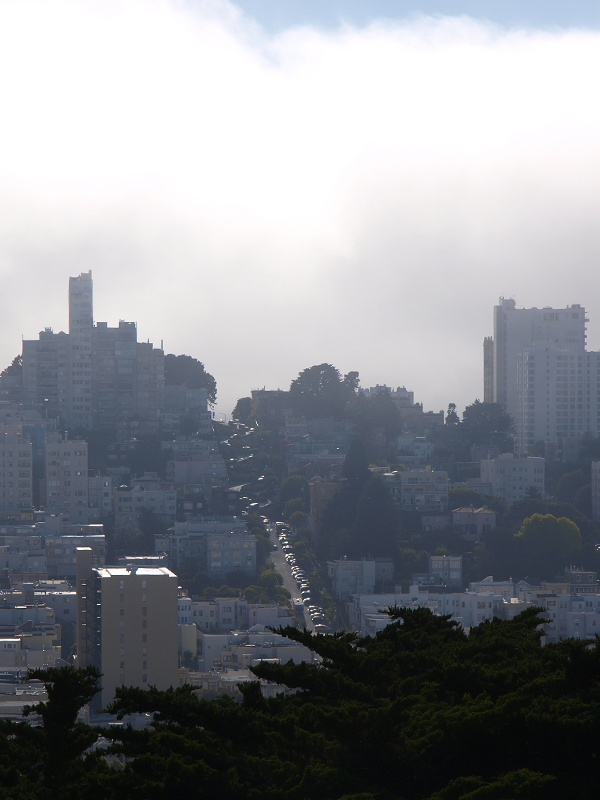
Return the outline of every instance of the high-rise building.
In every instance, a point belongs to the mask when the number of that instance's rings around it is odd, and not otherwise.
[[[518,453],[528,453],[535,441],[553,442],[560,438],[580,436],[587,431],[597,435],[599,422],[598,411],[599,386],[595,379],[598,372],[598,354],[586,352],[586,317],[584,308],[577,304],[560,309],[544,308],[517,309],[513,299],[500,298],[500,304],[494,308],[494,337],[484,340],[484,400],[499,404],[515,421]]]
[[[516,412],[517,372],[517,356],[524,347],[544,345],[555,350],[569,349],[578,352],[584,352],[586,335],[585,330],[585,309],[579,305],[575,305],[561,309],[542,308],[517,309],[514,299],[500,298],[499,305],[494,307],[494,328],[492,353],[490,358],[488,343],[487,358],[484,364],[486,384],[492,386],[492,401],[501,405],[506,412],[514,416]]]
[[[135,418],[156,420],[164,405],[164,352],[149,343],[138,343],[135,323],[121,320],[116,328],[109,328],[106,322],[93,323],[93,287],[91,271],[69,279],[69,332],[54,333],[50,327],[39,333],[39,340],[23,341],[23,403],[39,406],[47,416],[61,415],[68,428],[104,428],[117,429],[123,424]]]
[[[105,705],[113,700],[116,687],[121,685],[145,688],[154,685],[162,691],[178,684],[178,581],[176,575],[164,567],[128,566],[93,568],[91,548],[82,547],[77,549],[77,662],[79,666],[96,665],[102,673],[101,705]]]

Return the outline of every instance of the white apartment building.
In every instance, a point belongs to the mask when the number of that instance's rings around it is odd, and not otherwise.
[[[396,606],[400,608],[427,608],[437,615],[449,616],[464,628],[468,629],[496,616],[503,617],[506,603],[501,594],[488,592],[434,592],[415,584],[409,587],[409,593],[353,595],[348,604],[348,612],[351,628],[363,635],[371,635],[384,627],[385,623],[376,621],[391,607]]]
[[[22,509],[27,510],[32,509],[32,442],[24,441],[20,436],[5,434],[0,434],[0,518],[16,514]]]
[[[243,669],[257,664],[262,660],[275,660],[281,663],[291,661],[296,664],[314,662],[314,654],[305,646],[271,631],[260,625],[256,625],[245,631],[232,631],[227,634],[213,634],[199,633],[199,641],[201,649],[200,669],[205,671],[216,668],[220,670],[226,668]]]
[[[573,439],[588,431],[597,436],[600,429],[600,352],[586,352],[586,317],[584,308],[576,304],[561,309],[543,308],[517,309],[514,300],[502,298],[494,310],[494,337],[484,342],[484,397],[486,401],[499,403],[515,420],[518,453],[528,453],[535,442]]]
[[[543,497],[545,493],[545,459],[538,457],[517,457],[510,453],[500,455],[497,459],[487,459],[481,461],[481,481],[492,485],[492,494],[501,497],[508,506],[525,497],[528,489],[532,487],[537,488]]]
[[[561,309],[542,308],[517,309],[514,299],[500,298],[499,303],[494,309],[493,355],[485,366],[488,373],[486,383],[491,389],[493,395],[484,397],[486,402],[494,402],[500,404],[506,412],[515,418],[517,409],[517,357],[523,348],[542,343],[555,350],[572,349],[584,353],[586,336],[585,329],[585,309],[579,305],[575,305]]]
[[[87,523],[89,518],[88,499],[88,444],[84,441],[71,441],[57,434],[47,434],[45,458],[45,475],[46,501],[45,506],[48,513],[57,514],[66,514],[72,523]]]

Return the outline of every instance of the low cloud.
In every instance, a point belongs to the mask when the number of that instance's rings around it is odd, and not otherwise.
[[[461,407],[482,395],[482,338],[492,333],[492,307],[503,294],[526,306],[582,303],[590,313],[589,346],[600,349],[598,196],[600,185],[600,112],[595,101],[600,58],[600,33],[588,31],[509,31],[463,18],[426,18],[325,32],[305,27],[270,36],[234,6],[224,2],[0,2],[0,360],[4,367],[20,349],[20,337],[34,338],[44,326],[67,329],[67,277],[93,269],[96,318],[115,325],[119,317],[137,321],[140,339],[163,340],[166,351],[196,355],[217,378],[220,410],[228,414],[237,398],[260,386],[285,388],[302,368],[325,361],[360,372],[363,384],[405,385],[435,411],[454,401]]]

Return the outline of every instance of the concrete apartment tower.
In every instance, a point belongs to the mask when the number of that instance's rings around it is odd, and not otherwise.
[[[93,568],[91,548],[77,548],[77,645],[79,666],[96,665],[103,673],[100,705],[104,706],[114,699],[115,689],[121,685],[145,688],[153,685],[162,690],[178,684],[178,629],[177,625],[178,595],[178,580],[176,575],[166,568],[129,566]]]
[[[597,364],[596,354],[586,352],[586,310],[578,304],[559,309],[547,308],[518,309],[513,299],[501,298],[494,310],[494,335],[484,340],[484,400],[499,404],[515,420],[518,452],[527,453],[536,441],[554,442],[559,438],[580,436],[588,430],[596,436],[600,421],[597,414],[600,389],[596,382]]]

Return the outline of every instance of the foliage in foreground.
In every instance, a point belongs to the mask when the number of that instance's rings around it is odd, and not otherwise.
[[[125,798],[243,798],[266,800],[488,800],[578,797],[583,800],[597,797],[600,654],[600,643],[572,641],[540,647],[537,610],[529,609],[510,622],[497,620],[481,624],[467,636],[447,618],[435,617],[427,609],[395,610],[396,620],[374,639],[359,639],[350,634],[311,637],[308,633],[285,628],[285,634],[312,647],[323,659],[322,666],[262,664],[254,670],[259,676],[298,689],[295,695],[264,700],[257,683],[243,685],[243,702],[198,700],[189,686],[163,692],[123,687],[111,709],[121,715],[136,711],[157,713],[152,731],[110,730],[114,748],[130,759],[121,770],[110,769],[101,756],[73,757],[70,768],[74,783],[61,785],[52,797]],[[0,797],[39,797],[36,774],[24,757],[33,747],[31,763],[43,763],[44,743],[22,724],[4,723],[0,764],[4,787],[9,774],[13,789]],[[20,748],[20,759],[7,760],[7,748]]]

